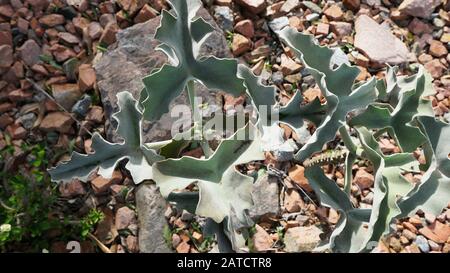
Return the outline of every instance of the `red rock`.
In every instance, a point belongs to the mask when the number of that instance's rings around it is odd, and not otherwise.
[[[99,42],[108,45],[109,45],[115,42],[116,40],[116,34],[119,30],[118,24],[111,22],[106,25],[102,35]]]
[[[14,10],[11,5],[1,5],[0,8],[0,15],[5,17],[9,18],[13,17],[14,13]]]
[[[25,91],[21,89],[16,89],[18,90],[11,91],[8,95],[9,100],[13,102],[19,102],[26,101],[32,98],[33,94],[31,92]]]
[[[52,88],[52,94],[56,101],[68,111],[70,111],[72,107],[79,99],[82,95],[82,94],[79,89],[77,84],[55,84],[51,86]]]
[[[36,64],[32,66],[31,69],[33,72],[44,75],[44,76],[48,76],[49,74],[48,72],[44,66],[39,64]]]
[[[448,50],[447,49],[442,42],[434,40],[430,42],[430,44],[429,53],[433,56],[438,58],[446,56],[448,54]]]
[[[54,112],[47,114],[47,115],[42,121],[40,125],[40,129],[45,132],[49,132],[56,131],[62,133],[68,133],[71,131],[74,120],[71,118],[69,114],[62,112]]]
[[[429,227],[424,227],[420,229],[419,228],[419,233],[421,234],[430,240],[431,240],[437,243],[445,243],[446,240],[444,240],[439,236],[432,231]]]
[[[2,44],[4,45],[0,45],[0,68],[6,68],[10,67],[13,63],[14,61],[13,54],[13,50],[11,46],[10,45]]]
[[[7,112],[13,109],[14,108],[14,104],[6,102],[4,103],[0,103],[0,114]]]
[[[118,185],[114,184],[116,185],[111,185],[110,187],[110,191],[114,197],[115,196],[116,196],[120,194],[126,187],[122,185]]]
[[[343,0],[343,4],[346,8],[351,10],[356,11],[360,8],[360,0]]]
[[[433,57],[431,55],[423,53],[424,54],[421,54],[418,58],[419,62],[423,64],[427,63],[428,62],[433,60]]]
[[[290,18],[289,16],[289,26],[298,30],[298,31],[302,31],[305,28],[302,21],[299,17],[295,16],[291,16]]]
[[[431,61],[426,63],[424,66],[426,70],[430,73],[432,77],[436,79],[441,77],[444,73],[446,70],[445,66],[438,60],[440,59],[435,59]]]
[[[340,37],[347,36],[351,35],[353,28],[351,23],[343,22],[330,22],[330,28],[333,33]]]
[[[59,44],[54,44],[50,49],[57,62],[63,62],[71,58],[76,57],[76,54],[72,49]]]
[[[186,242],[181,242],[176,248],[177,253],[189,253],[190,251],[190,245]]]
[[[39,19],[39,23],[47,27],[54,27],[58,25],[61,25],[65,23],[65,19],[63,15],[57,14],[50,14],[44,16]]]
[[[118,209],[115,216],[115,226],[117,230],[122,230],[127,228],[132,224],[136,224],[136,216],[135,212],[126,206],[125,206]]]
[[[421,252],[417,245],[413,243],[413,244],[406,246],[405,249],[407,253],[421,253]]]
[[[96,40],[96,39],[100,38],[103,32],[103,28],[101,26],[98,22],[91,22],[88,27],[88,32],[89,36],[92,40]]]
[[[123,179],[121,174],[120,171],[114,171],[112,177],[110,178],[103,178],[102,176],[98,176],[91,181],[91,184],[95,194],[99,194],[106,193],[113,184],[119,184]]]
[[[117,24],[117,21],[115,15],[111,14],[102,14],[104,15],[100,16],[99,21],[100,24],[103,28],[107,26],[108,24],[109,23],[113,23]]]
[[[305,169],[304,167],[299,165],[296,165],[289,169],[288,173],[290,178],[304,190],[310,192],[314,191],[313,190],[310,185],[307,178],[305,177],[304,173]]]
[[[237,23],[234,28],[235,32],[237,32],[245,36],[246,37],[251,39],[254,35],[254,26],[252,21],[248,19],[244,20],[243,20]]]
[[[139,252],[138,240],[136,236],[130,235],[126,237],[126,243],[128,251],[132,253],[136,253]]]
[[[236,0],[235,2],[243,7],[247,10],[254,14],[257,14],[261,12],[265,9],[267,5],[266,0]]]
[[[374,182],[374,176],[363,169],[359,169],[355,175],[354,180],[355,183],[359,186],[361,190],[367,189],[373,186]]]
[[[59,35],[58,36],[60,41],[65,42],[69,44],[78,44],[80,43],[80,39],[76,36],[68,32],[61,32],[57,34]]]
[[[61,197],[70,198],[72,198],[79,195],[84,195],[86,192],[84,185],[80,180],[76,179],[69,182],[61,183],[59,186],[59,190],[61,194]]]
[[[284,54],[282,54],[281,57],[281,65],[280,63],[281,70],[284,76],[290,75],[295,73],[299,72],[302,66],[294,61],[290,58]]]
[[[21,33],[26,34],[27,34],[29,26],[29,22],[26,20],[20,17],[17,20],[17,27]]]
[[[25,64],[31,67],[32,66],[40,61],[41,49],[41,48],[34,40],[30,39],[25,42],[18,50],[21,58]]]
[[[117,3],[121,6],[123,10],[127,11],[127,12],[130,16],[134,16],[139,10],[140,9],[144,6],[147,1],[143,0],[118,0]]]
[[[26,129],[25,129],[21,126],[17,124],[11,124],[6,128],[6,132],[10,135],[13,140],[22,139],[23,139],[26,137],[27,133]]]
[[[0,128],[2,129],[6,128],[6,127],[14,122],[14,118],[13,120],[9,115],[1,115],[0,118]]]
[[[287,212],[293,213],[295,212],[299,212],[305,205],[303,200],[297,190],[291,189],[290,189],[286,191],[286,192],[284,200],[284,206]]]
[[[319,35],[328,35],[330,26],[329,24],[321,23],[320,22],[317,26],[316,30],[316,34]]]
[[[93,106],[89,111],[86,117],[86,120],[91,121],[95,123],[101,123],[103,120],[104,115],[103,110],[100,106]]]
[[[413,34],[418,35],[425,33],[432,33],[433,30],[431,26],[428,24],[416,18],[414,18],[410,23],[408,26],[408,28]]]
[[[450,225],[448,224],[442,224],[441,222],[437,221],[436,221],[431,225],[429,227],[433,232],[435,234],[443,241],[445,242],[449,240],[450,238]]]
[[[12,36],[10,31],[6,31],[2,30],[1,32],[0,30],[0,46],[3,45],[7,45],[11,46],[13,45],[12,40]]]
[[[50,1],[46,0],[30,0],[26,1],[32,6],[34,12],[43,10],[49,6]]]
[[[253,240],[254,247],[255,251],[260,252],[266,251],[270,249],[273,245],[273,241],[271,237],[260,225],[256,224],[255,227],[256,231],[252,238]]]
[[[338,21],[342,19],[344,14],[343,13],[342,9],[337,5],[333,5],[328,8],[324,10],[324,14],[330,19],[333,20]]]
[[[72,19],[72,22],[76,30],[80,33],[84,32],[83,31],[83,29],[88,28],[89,24],[90,24],[89,20],[83,17],[76,17]]]
[[[95,83],[96,83],[96,76],[95,71],[90,64],[81,64],[79,68],[79,74],[78,85],[81,92],[84,92],[93,88]]]
[[[231,48],[234,56],[238,56],[243,54],[251,49],[252,44],[250,40],[244,36],[240,34],[234,34],[233,37],[232,44]]]
[[[303,92],[303,96],[308,102],[312,102],[313,101],[317,98],[321,98],[322,94],[319,88],[309,88]]]
[[[232,0],[215,0],[215,2],[214,3],[219,6],[226,6],[230,7],[232,2]]]
[[[158,15],[158,11],[157,11],[147,4],[145,4],[136,16],[134,20],[135,23],[140,23],[145,22],[153,18],[154,18]]]

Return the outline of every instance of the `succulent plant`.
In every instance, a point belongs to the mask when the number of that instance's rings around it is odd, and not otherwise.
[[[70,161],[48,171],[54,181],[69,181],[74,178],[86,181],[91,173],[99,167],[99,175],[109,178],[120,161],[127,159],[126,167],[136,183],[151,179],[155,181],[164,197],[176,206],[208,218],[204,233],[215,235],[221,251],[239,250],[248,237],[244,229],[252,224],[246,212],[252,205],[251,190],[255,179],[238,171],[237,166],[264,158],[262,138],[268,127],[283,123],[298,131],[308,120],[316,126],[313,136],[295,154],[294,160],[307,166],[305,174],[323,205],[340,211],[340,218],[326,246],[337,252],[368,252],[381,237],[389,233],[394,219],[411,215],[419,208],[437,214],[449,203],[450,181],[449,145],[450,125],[435,118],[430,103],[425,97],[432,93],[431,81],[427,72],[422,68],[413,76],[396,76],[396,68],[388,68],[385,80],[370,79],[366,82],[355,82],[360,70],[356,67],[350,66],[339,51],[317,45],[312,36],[302,34],[288,27],[277,33],[281,39],[303,63],[318,85],[326,102],[317,99],[304,105],[302,93],[298,90],[286,105],[281,106],[275,101],[276,87],[263,85],[260,78],[254,75],[249,68],[232,59],[219,59],[215,57],[199,57],[200,47],[212,30],[211,26],[195,15],[202,4],[199,0],[170,0],[172,11],[164,11],[155,38],[162,43],[159,48],[165,52],[172,64],[167,64],[144,79],[144,86],[139,103],[127,92],[118,93],[119,110],[113,117],[118,121],[117,134],[123,138],[123,143],[110,143],[95,133],[92,140],[93,152],[86,155],[74,153]],[[258,109],[263,106],[279,115],[279,120],[271,120],[265,126],[261,120],[271,117],[259,112],[255,123],[249,122],[228,138],[222,140],[215,150],[204,140],[199,140],[205,157],[199,159],[181,155],[181,151],[188,146],[191,140],[175,136],[170,140],[154,143],[142,143],[141,123],[143,119],[156,120],[166,112],[172,100],[187,88],[193,112],[197,111],[194,102],[194,80],[211,89],[226,91],[233,95],[247,94],[249,101]],[[358,158],[367,159],[373,165],[374,183],[374,199],[371,209],[359,209],[351,202],[352,166]],[[314,154],[322,151],[325,144],[335,140],[338,133],[345,149],[331,152],[329,158],[345,158],[345,180],[343,189],[326,176],[319,163],[340,164]],[[387,156],[382,152],[377,140],[386,133],[394,139],[402,152]],[[425,172],[419,184],[414,185],[405,178],[404,172],[418,172],[420,168]],[[426,163],[421,165],[411,153],[419,149],[424,151]],[[183,136],[190,136],[200,128],[195,125],[200,117],[194,113],[194,126]],[[191,184],[196,184],[195,190],[185,190]]]

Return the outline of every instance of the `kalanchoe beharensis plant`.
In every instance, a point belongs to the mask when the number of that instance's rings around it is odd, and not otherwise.
[[[168,111],[170,102],[186,89],[194,112],[194,126],[185,135],[197,130],[202,117],[196,112],[194,80],[211,89],[225,91],[235,96],[245,93],[254,107],[266,106],[278,114],[279,120],[271,120],[270,128],[282,122],[296,131],[308,121],[317,127],[311,139],[296,152],[294,160],[307,166],[306,176],[324,206],[332,207],[340,212],[340,218],[327,244],[323,246],[337,252],[354,252],[369,251],[379,239],[390,231],[393,219],[410,215],[419,209],[437,214],[449,202],[450,184],[449,142],[444,140],[450,136],[450,124],[435,119],[430,102],[424,98],[433,93],[430,77],[422,68],[413,76],[396,76],[396,68],[388,68],[386,79],[377,81],[373,78],[367,82],[355,83],[359,70],[348,63],[339,51],[317,45],[311,36],[302,34],[288,27],[276,34],[291,48],[315,79],[327,103],[317,99],[305,105],[299,90],[287,105],[281,106],[275,101],[276,87],[263,85],[260,78],[254,75],[248,67],[237,64],[236,60],[211,57],[199,58],[200,46],[212,30],[211,26],[195,16],[202,3],[198,0],[171,0],[172,12],[164,11],[155,38],[162,42],[159,48],[167,54],[171,62],[144,79],[144,86],[139,103],[127,92],[118,93],[119,111],[113,116],[118,122],[117,132],[123,139],[123,143],[109,143],[96,133],[93,137],[93,153],[85,155],[74,153],[71,160],[49,171],[54,181],[69,181],[75,177],[85,181],[98,168],[100,175],[109,178],[120,161],[127,159],[126,167],[136,183],[151,179],[155,181],[164,197],[180,209],[186,209],[208,218],[204,232],[216,236],[221,251],[229,251],[222,243],[230,243],[234,251],[245,245],[246,234],[243,228],[252,224],[246,212],[252,205],[251,190],[255,179],[239,172],[235,166],[263,159],[264,132],[273,132],[259,122],[267,116],[261,112],[254,124],[249,122],[212,150],[207,141],[199,140],[205,156],[201,159],[185,156],[179,158],[179,153],[190,141],[175,139],[154,143],[142,143],[141,123],[143,119],[154,121]],[[351,202],[352,168],[357,159],[367,159],[373,166],[375,179],[372,209],[359,209]],[[326,176],[320,162],[335,163],[325,157],[345,157],[345,181],[343,189]],[[401,150],[398,154],[386,155],[381,152],[377,139],[386,133],[396,141]],[[329,142],[335,142],[338,133],[343,143],[339,151],[314,156]],[[425,172],[420,183],[414,185],[405,178],[405,173],[421,171]],[[423,149],[427,163],[421,166],[411,152]],[[195,183],[195,191],[185,189]]]

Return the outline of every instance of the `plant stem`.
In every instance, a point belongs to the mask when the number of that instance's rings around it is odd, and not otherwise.
[[[346,126],[344,125],[339,128],[339,130],[341,138],[346,146],[350,153],[355,154],[356,154],[357,150],[357,146],[355,145],[351,139],[351,137],[347,130]]]
[[[197,104],[195,100],[195,90],[194,81],[192,80],[188,82],[187,87],[188,94],[191,107],[193,112],[194,124],[194,130],[198,129],[202,130],[202,117]],[[201,138],[199,141],[199,143],[202,149],[205,156],[205,158],[209,158],[213,153],[213,150],[211,149],[207,140],[203,138],[203,132],[201,132]]]

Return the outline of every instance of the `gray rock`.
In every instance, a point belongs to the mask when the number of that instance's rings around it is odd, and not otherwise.
[[[355,25],[356,32],[354,44],[356,48],[364,53],[372,62],[383,65],[388,64],[396,65],[397,64],[401,64],[407,62],[409,52],[404,43],[391,33],[391,31],[381,26],[375,21],[367,15],[362,15],[357,18]]]
[[[312,13],[307,15],[306,14],[305,19],[310,22],[317,20],[318,18],[319,20],[320,15],[317,13]]]
[[[277,177],[266,174],[257,180],[253,185],[252,197],[254,204],[249,210],[249,215],[254,221],[258,221],[261,217],[268,216],[276,216],[280,213],[279,198],[279,189],[278,184]]]
[[[321,241],[320,234],[324,232],[315,226],[309,226],[307,227],[299,227],[289,228],[286,232],[284,237],[285,249],[283,249],[287,252],[310,252],[314,250]]]
[[[33,126],[37,118],[35,113],[30,112],[20,117],[20,121],[22,125],[25,129],[31,129]]]
[[[284,28],[285,27],[289,25],[289,22],[288,17],[284,16],[282,17],[276,18],[269,22],[269,26],[270,28],[273,32],[277,32]]]
[[[233,30],[234,22],[233,14],[232,10],[228,7],[224,6],[216,6],[214,9],[214,16],[218,25],[224,30],[227,31],[231,31]]]
[[[157,186],[151,183],[143,183],[136,188],[136,208],[138,216],[139,236],[139,248],[142,253],[165,253],[172,252],[170,248],[167,245],[163,236],[163,230],[165,225],[167,225],[164,215],[166,208],[166,202],[159,192]]]
[[[154,49],[160,43],[153,38],[160,21],[160,17],[156,17],[148,21],[120,31],[117,35],[117,43],[109,48],[109,49],[94,66],[97,75],[98,85],[106,117],[107,137],[113,141],[117,141],[118,139],[114,132],[115,121],[111,119],[111,115],[118,110],[116,94],[120,92],[126,90],[132,93],[137,100],[143,87],[142,78],[148,75],[155,69],[159,68],[167,62],[167,57],[161,52]],[[198,15],[202,16],[205,20],[213,25],[216,30],[209,37],[201,47],[200,56],[213,55],[222,58],[232,56],[230,52],[223,34],[213,19],[205,9],[200,9]],[[169,113],[165,113],[159,121],[148,123],[144,123],[143,129],[145,142],[164,140],[170,139],[172,125],[177,119],[176,117],[172,118]],[[203,85],[196,83],[195,87],[198,95],[203,97],[203,102],[212,105],[216,104],[216,98],[217,94],[209,92]],[[187,95],[184,91],[180,96],[173,101],[171,105],[180,104],[189,105]]]
[[[302,1],[302,4],[313,12],[316,13],[320,14],[322,13],[322,9],[316,4],[310,1]]]
[[[81,117],[85,117],[88,112],[89,109],[92,102],[92,97],[87,94],[86,94],[79,100],[78,100],[72,108],[71,112]]]
[[[31,67],[32,66],[40,61],[39,57],[41,54],[41,48],[34,40],[30,39],[25,42],[18,50],[19,53],[21,57],[25,64]]]
[[[424,236],[420,235],[418,235],[415,240],[415,242],[419,248],[422,252],[427,253],[430,251],[430,247],[427,240]]]
[[[180,218],[181,218],[182,221],[189,222],[193,220],[194,216],[193,214],[185,210],[183,210]]]
[[[376,7],[380,7],[381,5],[381,0],[362,0],[362,4],[363,3],[369,6]]]
[[[273,83],[277,85],[279,85],[283,83],[284,81],[284,76],[282,72],[280,71],[276,71],[278,72],[274,72],[271,77]]]
[[[63,70],[66,75],[67,79],[71,81],[76,81],[77,77],[76,75],[78,66],[78,59],[76,58],[72,58],[63,63]]]

